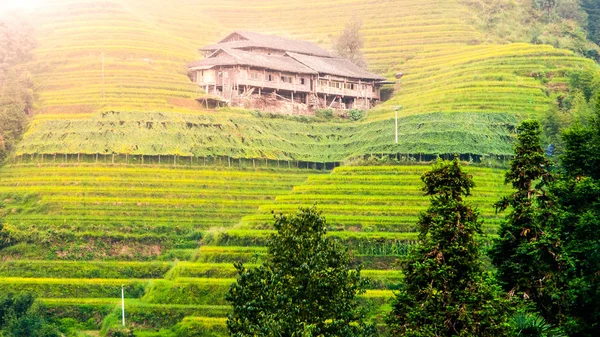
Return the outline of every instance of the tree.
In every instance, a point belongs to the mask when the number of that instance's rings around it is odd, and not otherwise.
[[[7,337],[58,337],[62,335],[54,325],[48,323],[42,314],[41,310],[34,302],[35,298],[30,294],[26,293],[22,294],[16,294],[8,293],[0,297],[0,335]]]
[[[366,62],[362,50],[364,46],[364,40],[361,32],[362,22],[359,18],[354,18],[347,22],[342,33],[335,38],[334,43],[334,48],[338,56],[345,58],[349,60],[356,65],[362,68],[366,68]]]
[[[560,226],[561,239],[564,243],[564,249],[569,258],[571,268],[563,271],[566,284],[566,303],[568,307],[567,317],[564,324],[564,330],[572,336],[600,336],[600,169],[600,106],[596,106],[596,116],[586,125],[576,124],[564,133],[565,151],[561,158],[561,176],[552,187],[551,192],[558,202],[557,207],[562,215]],[[600,98],[596,101],[600,104]]]
[[[419,231],[419,243],[405,260],[399,261],[405,277],[400,290],[396,295],[388,321],[392,335],[410,337],[453,336],[499,336],[506,332],[506,303],[500,296],[500,289],[492,283],[484,272],[480,260],[480,248],[474,236],[482,233],[477,211],[464,201],[463,197],[469,196],[474,184],[472,177],[461,170],[458,159],[451,162],[440,162],[422,176],[425,194],[431,197],[431,204],[427,211],[420,214],[418,223]]]
[[[505,183],[512,184],[515,191],[512,195],[502,198],[496,205],[497,211],[505,211],[508,207],[512,208],[500,226],[498,239],[494,243],[490,253],[492,260],[498,271],[498,279],[505,290],[513,294],[520,294],[526,299],[532,300],[546,320],[556,325],[561,319],[564,306],[555,298],[561,295],[560,269],[567,264],[561,252],[561,244],[558,234],[557,224],[559,215],[554,209],[556,203],[547,194],[547,186],[553,181],[553,177],[549,171],[550,163],[546,158],[540,144],[540,125],[537,121],[529,120],[521,123],[518,129],[518,138],[515,147],[515,156],[506,175]]]
[[[546,13],[548,17],[550,17],[555,7],[557,6],[558,0],[534,0],[534,4],[537,9],[544,10]]]
[[[363,310],[359,306],[356,300],[356,295],[363,293],[368,281],[360,277],[360,269],[350,269],[351,257],[345,247],[339,242],[326,236],[326,220],[315,207],[299,209],[293,216],[276,215],[274,225],[277,233],[270,238],[267,245],[268,251],[266,261],[259,267],[247,269],[241,264],[235,264],[238,274],[237,282],[232,285],[225,299],[233,304],[233,312],[229,316],[227,325],[231,335],[236,337],[255,336],[375,336],[374,326],[365,323]]]
[[[596,44],[600,44],[600,0],[581,0],[581,6],[586,12],[588,16],[587,25],[587,30],[588,38]]]
[[[14,144],[23,132],[27,121],[27,114],[33,108],[34,98],[33,84],[26,63],[33,59],[33,49],[36,44],[34,31],[31,25],[18,15],[0,17],[0,161],[14,148]]]

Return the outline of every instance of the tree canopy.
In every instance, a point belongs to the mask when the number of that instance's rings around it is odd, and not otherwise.
[[[274,225],[277,232],[268,242],[268,255],[265,262],[259,267],[246,269],[242,264],[235,264],[238,274],[237,282],[232,285],[226,297],[233,307],[233,313],[229,315],[227,325],[231,335],[236,337],[253,336],[374,336],[376,332],[374,326],[364,323],[364,313],[357,302],[356,295],[363,293],[368,281],[360,277],[360,269],[349,268],[352,259],[344,245],[333,239],[326,237],[326,221],[316,207],[299,209],[295,215],[276,215]]]
[[[362,24],[362,19],[354,18],[346,23],[343,31],[334,39],[334,48],[338,56],[345,58],[349,60],[356,65],[362,68],[366,68],[366,61],[363,54],[362,49],[364,46],[364,39],[361,32]]]
[[[559,271],[566,263],[563,256],[557,230],[558,216],[554,209],[556,203],[548,196],[547,189],[554,179],[549,170],[551,164],[545,156],[540,144],[540,124],[533,120],[526,120],[518,128],[518,135],[515,147],[515,158],[511,161],[505,182],[512,185],[516,192],[495,204],[498,211],[506,211],[510,206],[510,211],[499,227],[499,237],[494,243],[490,253],[492,260],[498,271],[498,279],[505,290],[533,301],[543,316],[551,323],[558,323],[562,305],[556,305],[555,296],[560,296],[561,281],[559,279]]]
[[[388,322],[393,335],[410,337],[451,336],[499,336],[506,330],[506,320],[504,304],[498,288],[491,283],[483,270],[480,259],[480,248],[474,235],[482,233],[478,212],[462,199],[469,195],[474,183],[470,175],[463,172],[457,159],[451,162],[440,162],[422,177],[425,194],[431,197],[431,204],[427,211],[421,213],[418,221],[419,233],[419,243],[407,257],[399,262],[405,276],[402,287],[396,295]]]

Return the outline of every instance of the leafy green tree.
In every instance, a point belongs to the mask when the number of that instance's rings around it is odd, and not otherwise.
[[[546,320],[555,325],[561,320],[564,309],[563,300],[557,301],[561,294],[562,285],[559,271],[568,264],[563,256],[561,242],[558,236],[557,226],[559,215],[554,209],[556,203],[548,196],[547,187],[554,179],[549,171],[550,165],[540,145],[540,125],[537,121],[529,120],[521,123],[518,129],[518,137],[515,147],[515,156],[506,175],[505,183],[512,184],[515,191],[512,195],[502,198],[496,205],[497,210],[502,211],[511,208],[499,230],[499,237],[494,243],[490,253],[493,264],[497,267],[498,279],[505,290],[533,301]]]
[[[48,323],[42,314],[40,309],[34,303],[35,298],[30,294],[15,294],[9,293],[0,297],[0,326],[1,336],[6,337],[60,337],[61,335],[58,329],[53,325]]]
[[[600,169],[600,106],[597,106],[597,116],[587,125],[575,125],[564,133],[565,150],[561,162],[561,177],[553,186],[551,190],[558,203],[557,207],[562,213],[560,232],[566,254],[569,256],[571,268],[562,272],[567,284],[566,289],[568,309],[567,318],[564,324],[564,330],[573,336],[583,336],[588,337],[600,335]]]
[[[421,213],[418,221],[419,231],[419,243],[406,259],[399,261],[405,277],[400,290],[396,295],[388,321],[392,334],[396,336],[417,337],[446,336],[502,336],[506,331],[507,324],[505,313],[507,309],[499,287],[495,286],[483,270],[480,259],[480,248],[475,236],[482,233],[478,212],[462,199],[469,195],[474,183],[471,176],[461,170],[458,159],[451,162],[440,162],[422,177],[425,194],[431,197],[431,204],[427,211]]]
[[[581,5],[588,15],[587,30],[588,38],[597,44],[600,44],[600,0],[581,0]]]
[[[316,207],[299,209],[294,216],[276,215],[274,225],[277,233],[270,238],[267,245],[268,251],[266,261],[259,267],[247,269],[240,263],[235,264],[238,274],[237,282],[232,285],[226,297],[233,307],[233,313],[229,315],[227,326],[232,336],[374,336],[376,332],[373,326],[365,323],[363,311],[357,302],[356,295],[363,293],[368,281],[360,277],[360,269],[350,269],[351,257],[343,244],[326,236],[326,221]]]

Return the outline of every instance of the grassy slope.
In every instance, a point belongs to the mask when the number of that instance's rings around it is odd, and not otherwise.
[[[291,212],[299,205],[310,205],[317,202],[326,213],[333,235],[347,242],[365,268],[365,275],[374,279],[370,290],[360,299],[369,307],[371,318],[379,320],[388,309],[386,300],[401,278],[401,273],[390,269],[394,261],[416,238],[413,225],[416,213],[426,205],[426,199],[419,193],[419,177],[428,167],[419,166],[339,167],[329,174],[319,171],[288,169],[233,169],[169,168],[162,166],[139,167],[83,164],[53,166],[47,163],[43,165],[11,165],[0,170],[0,195],[8,212],[6,227],[23,242],[2,252],[0,267],[0,291],[26,290],[39,295],[55,317],[70,317],[82,322],[90,320],[99,326],[106,317],[120,314],[117,304],[121,284],[126,284],[128,320],[140,329],[166,327],[177,324],[213,327],[222,332],[227,307],[223,297],[235,274],[231,262],[258,263],[265,252],[263,244],[270,231],[271,210]],[[472,199],[480,208],[487,223],[486,230],[492,231],[498,218],[490,212],[491,203],[508,190],[502,184],[501,171],[481,168],[469,168],[477,184]],[[205,243],[198,249],[201,236]]]
[[[509,154],[512,129],[520,117],[545,110],[557,93],[565,89],[565,76],[571,69],[598,69],[595,65],[570,53],[545,46],[479,44],[486,39],[466,22],[470,12],[455,1],[391,1],[262,0],[249,7],[239,0],[210,1],[178,0],[166,8],[158,0],[88,1],[54,1],[39,14],[40,46],[34,76],[40,88],[39,114],[22,143],[19,153],[120,153],[134,155],[220,156],[318,161],[336,161],[365,153],[440,153]],[[260,262],[271,208],[290,211],[300,204],[320,203],[330,216],[330,224],[340,231],[333,233],[351,245],[375,282],[364,298],[376,319],[387,310],[385,300],[401,276],[389,266],[415,237],[412,221],[426,202],[418,194],[418,175],[424,168],[401,168],[400,173],[386,168],[338,168],[331,176],[304,171],[166,169],[162,167],[48,166],[49,155],[41,166],[16,165],[0,170],[0,191],[9,210],[8,229],[26,242],[3,252],[1,291],[27,289],[41,295],[53,314],[99,323],[108,315],[118,316],[118,285],[127,283],[129,321],[142,328],[167,327],[177,323],[222,331],[226,310],[222,296],[231,280],[232,260]],[[361,13],[365,28],[366,54],[373,70],[390,77],[399,70],[405,73],[398,96],[370,112],[366,123],[308,123],[278,119],[259,119],[243,113],[200,111],[192,99],[201,93],[186,78],[183,65],[197,56],[194,48],[217,40],[233,29],[242,28],[312,40],[325,46],[353,13]],[[491,232],[497,221],[489,206],[504,192],[499,171],[472,169],[482,189],[476,189],[473,201],[480,206]],[[392,105],[403,104],[399,145],[393,145]],[[106,98],[102,98],[101,53],[105,52]],[[212,226],[230,228],[239,223],[239,227],[227,231],[209,230]],[[197,249],[201,235],[210,245]],[[104,114],[98,113],[105,110],[138,111]],[[336,5],[335,15],[322,15]]]
[[[273,172],[267,169],[247,170],[183,169],[171,169],[162,167],[119,167],[86,165],[57,167],[15,166],[2,169],[0,173],[0,193],[7,208],[11,210],[5,222],[14,235],[25,241],[23,245],[2,253],[37,259],[79,259],[87,260],[97,258],[124,260],[137,259],[176,258],[177,249],[195,248],[204,231],[213,227],[227,227],[237,223],[242,216],[254,213],[258,206],[272,201],[275,196],[288,193],[293,186],[305,180],[311,170],[282,170]],[[43,244],[43,249],[35,247]]]
[[[510,152],[510,134],[518,118],[546,110],[558,93],[565,90],[565,76],[572,69],[598,69],[592,62],[551,47],[522,44],[497,45],[481,44],[487,39],[471,25],[469,9],[454,1],[429,0],[425,2],[413,0],[365,2],[357,0],[338,2],[319,0],[259,1],[250,6],[238,0],[212,1],[177,0],[173,5],[165,6],[158,0],[95,1],[55,0],[39,14],[40,45],[34,74],[40,88],[39,116],[19,149],[19,153],[77,153],[212,154],[246,158],[257,157],[318,161],[338,161],[352,155],[375,152],[506,154]],[[316,125],[288,121],[280,123],[222,111],[217,114],[202,112],[193,99],[202,93],[185,77],[184,64],[198,57],[195,48],[217,40],[234,29],[246,29],[310,40],[327,47],[334,36],[355,13],[359,13],[364,23],[365,51],[371,69],[390,78],[398,71],[406,73],[394,99],[370,112],[366,122],[342,124],[340,128],[330,125]],[[149,111],[186,111],[186,115],[168,114],[160,117],[172,125],[167,131],[157,134],[119,124],[105,124],[94,111],[144,111],[127,118],[143,124],[158,117]],[[392,106],[403,104],[402,116],[418,116],[401,120],[401,144],[397,146],[390,141]],[[230,125],[236,118],[238,126],[221,130],[188,130],[181,121],[187,119]],[[101,52],[105,53],[106,97],[102,99]],[[209,135],[216,145],[198,142]],[[466,120],[473,121],[477,127],[462,128]],[[335,15],[322,15],[331,11],[335,3]],[[261,126],[257,137],[254,126]]]

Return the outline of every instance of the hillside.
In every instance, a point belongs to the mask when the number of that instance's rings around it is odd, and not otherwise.
[[[472,24],[470,9],[458,1],[388,1],[366,2],[354,0],[335,2],[336,16],[321,15],[334,5],[324,0],[296,1],[263,1],[252,6],[233,0],[219,2],[179,0],[167,9],[158,0],[148,1],[65,1],[54,0],[34,14],[39,18],[37,60],[33,67],[39,90],[38,115],[18,150],[18,154],[101,153],[161,155],[209,155],[323,162],[337,162],[352,156],[373,153],[449,154],[505,155],[510,153],[511,134],[517,121],[525,116],[538,115],[553,105],[556,97],[568,91],[567,78],[570,72],[584,70],[597,73],[599,68],[592,61],[550,46],[515,43],[500,45],[488,43],[489,39]],[[185,73],[185,64],[199,57],[196,48],[215,41],[235,29],[252,30],[313,41],[327,48],[336,34],[355,13],[361,13],[366,56],[371,70],[390,78],[398,71],[405,74],[390,101],[375,108],[364,121],[356,123],[312,123],[272,120],[229,111],[205,112],[194,99],[203,93],[190,82]],[[402,142],[395,146],[389,133],[395,105],[401,105]],[[147,137],[143,128],[131,128],[130,119],[140,126],[160,119],[170,126],[164,132]],[[99,113],[105,111],[132,112],[116,124],[112,121],[106,124]],[[188,122],[206,124],[236,125],[219,130],[187,129]],[[217,147],[196,141],[208,134],[217,141]],[[456,120],[469,120],[480,127],[463,129]],[[313,151],[317,148],[337,147],[342,144],[344,149],[331,151]],[[282,123],[295,133],[282,138]],[[273,151],[281,148],[281,140],[294,150]],[[254,125],[260,125],[260,138],[255,134]],[[102,57],[104,53],[104,86],[102,82]],[[359,129],[359,140],[353,139]]]
[[[56,165],[48,163],[11,165],[0,169],[0,211],[7,210],[5,225],[17,244],[0,251],[0,290],[4,292],[24,290],[36,294],[54,317],[72,318],[91,331],[114,323],[119,314],[120,285],[125,285],[127,321],[139,331],[151,332],[160,328],[187,327],[195,331],[206,329],[224,336],[225,316],[229,309],[223,297],[236,274],[232,264],[236,260],[252,264],[260,262],[272,218],[269,210],[293,212],[297,206],[317,203],[327,217],[331,235],[343,240],[352,250],[365,275],[373,279],[370,288],[360,299],[369,309],[371,319],[381,323],[381,318],[389,309],[387,302],[402,275],[392,267],[394,261],[405,252],[416,237],[414,221],[428,201],[419,190],[422,185],[419,178],[428,166],[366,166],[338,167],[333,172],[288,168],[207,168],[117,165],[104,164]],[[477,185],[470,200],[479,207],[486,222],[486,232],[493,232],[500,218],[492,212],[492,202],[509,191],[502,183],[502,171],[482,168],[468,167]]]
[[[156,0],[47,0],[29,15],[36,26],[35,60],[28,63],[36,95],[34,114],[12,157],[0,169],[0,215],[12,245],[0,250],[0,292],[30,291],[55,319],[65,318],[88,336],[101,336],[120,322],[121,285],[125,288],[127,321],[141,337],[225,336],[228,306],[223,297],[236,276],[233,261],[256,266],[266,253],[265,242],[272,232],[273,212],[293,212],[300,206],[317,205],[327,219],[329,234],[345,243],[372,282],[360,299],[369,311],[369,319],[381,325],[390,308],[389,300],[404,275],[393,264],[415,244],[417,215],[428,206],[420,178],[434,159],[458,154],[477,185],[467,200],[477,207],[484,221],[483,234],[477,238],[485,245],[493,237],[504,215],[496,213],[493,204],[512,190],[504,184],[504,171],[490,167],[504,164],[512,156],[516,125],[527,117],[539,117],[563,104],[586,100],[572,82],[572,74],[590,73],[590,83],[600,78],[599,64],[570,50],[525,41],[492,37],[475,18],[481,13],[463,0],[256,0],[251,3],[240,0]],[[237,28],[311,41],[330,49],[334,37],[354,15],[362,20],[368,69],[391,80],[401,71],[404,75],[388,101],[368,111],[359,122],[336,118],[274,115],[234,108],[206,110],[194,99],[206,95],[186,77],[186,64],[199,58],[198,47],[215,42]],[[394,115],[399,105],[398,140],[395,144]],[[515,7],[527,1],[510,1]]]

